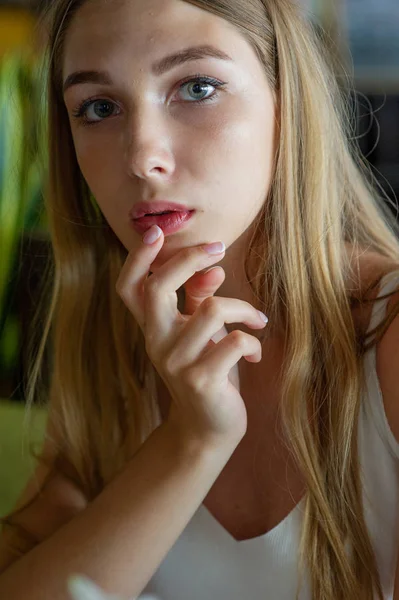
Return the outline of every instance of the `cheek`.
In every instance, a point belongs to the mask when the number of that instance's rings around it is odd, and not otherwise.
[[[95,197],[100,199],[102,196],[106,196],[106,192],[114,189],[117,177],[117,166],[120,162],[115,151],[115,145],[110,135],[108,139],[102,135],[98,137],[92,132],[81,135],[77,135],[74,140],[76,156],[79,166],[84,178]]]
[[[123,198],[120,182],[120,174],[118,174],[118,163],[120,169],[120,164],[111,139],[105,140],[103,135],[97,138],[93,133],[86,134],[75,137],[75,150],[78,163],[80,170],[98,205],[106,220],[114,231],[117,231],[120,226],[121,217],[126,213],[126,207],[122,206]],[[112,202],[108,201],[112,198]]]
[[[78,135],[74,137],[75,150],[78,163],[81,171],[90,188],[92,189],[92,184],[95,180],[94,173],[100,171],[99,166],[100,156],[101,152],[100,149],[104,144],[96,144],[89,140],[89,136],[83,133],[82,137]]]
[[[274,124],[274,111],[269,112],[263,108],[256,106],[248,107],[240,119],[226,123],[225,132],[226,138],[225,143],[229,151],[228,154],[232,160],[241,160],[247,172],[251,172],[251,164],[257,172],[262,164],[264,168],[271,158],[273,150]]]
[[[193,144],[194,157],[203,156],[201,172],[196,174],[208,183],[211,179],[221,189],[228,190],[235,196],[244,194],[248,198],[257,198],[266,194],[270,183],[274,159],[275,113],[272,106],[248,104],[233,111],[227,112],[216,120],[207,124],[206,133],[201,133],[202,145]]]

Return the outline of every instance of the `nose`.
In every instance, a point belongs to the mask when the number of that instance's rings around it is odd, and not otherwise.
[[[125,147],[125,159],[129,176],[144,179],[168,179],[173,175],[175,168],[175,162],[172,150],[172,136],[167,124],[165,116],[161,116],[159,111],[147,107],[146,109],[141,109],[131,116],[129,125],[126,132]]]

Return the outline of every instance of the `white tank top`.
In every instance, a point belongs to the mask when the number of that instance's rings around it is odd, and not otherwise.
[[[297,586],[297,554],[304,498],[286,518],[265,535],[243,541],[237,541],[224,529],[202,503],[176,542],[170,550],[139,598],[144,600],[144,594],[150,594],[154,600],[240,600],[247,598],[253,600],[294,600]],[[385,600],[392,600],[398,541],[397,537],[398,501],[398,474],[399,444],[393,436],[387,421],[376,371],[376,349],[374,345],[365,355],[364,361],[367,389],[361,408],[359,423],[359,451],[365,509],[365,518],[376,556]],[[386,275],[381,282],[378,297],[392,291],[399,283],[399,270]],[[383,319],[388,300],[375,301],[368,330],[372,329]],[[307,572],[301,588],[300,600],[312,600]]]

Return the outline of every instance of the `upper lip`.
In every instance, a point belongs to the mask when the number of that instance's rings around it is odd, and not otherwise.
[[[141,202],[135,205],[129,214],[132,219],[137,219],[142,217],[148,214],[156,214],[168,211],[181,212],[188,212],[194,210],[184,205],[176,203],[165,201],[155,201],[151,202]]]

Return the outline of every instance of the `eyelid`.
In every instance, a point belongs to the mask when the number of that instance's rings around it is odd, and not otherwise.
[[[224,87],[227,83],[208,75],[197,73],[198,74],[191,75],[176,84],[177,90],[178,91],[185,85],[189,83],[201,81],[201,80],[206,84],[215,88],[215,90],[211,96],[202,100],[182,101],[188,104],[196,104],[205,103],[208,99],[211,100],[213,96],[217,95],[219,89]],[[81,102],[76,108],[72,110],[72,116],[79,120],[85,120],[85,113],[95,102],[103,100],[117,107],[121,108],[118,103],[101,95],[96,95],[88,98]],[[86,125],[91,124],[99,123],[112,117],[105,117],[107,118],[92,121],[86,120]]]
[[[177,84],[178,88],[178,91],[185,85],[189,83],[200,81],[202,80],[205,84],[209,85],[215,88],[216,90],[226,85],[226,82],[224,82],[211,76],[197,73],[193,76],[190,76]]]
[[[218,88],[225,85],[227,83],[210,76],[203,74],[198,73],[193,75],[189,76],[176,84],[177,88],[180,89],[184,85],[193,81],[202,79],[205,80],[208,84]],[[111,100],[102,95],[97,94],[90,97],[81,102],[72,110],[75,115],[78,111],[96,101],[105,100],[111,103],[118,104],[113,100]]]
[[[78,117],[94,103],[102,100],[114,105],[118,107],[118,103],[113,100],[111,100],[102,95],[96,95],[88,98],[79,103],[72,111],[72,116]]]

